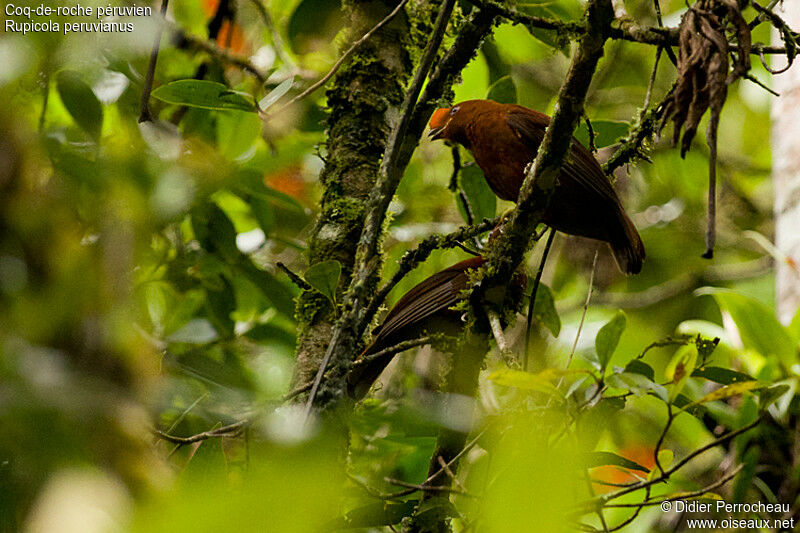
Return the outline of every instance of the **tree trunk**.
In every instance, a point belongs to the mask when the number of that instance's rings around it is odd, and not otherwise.
[[[406,15],[401,11],[393,20],[370,37],[339,70],[327,93],[329,111],[325,163],[320,179],[324,189],[320,214],[309,239],[308,265],[335,259],[342,265],[338,294],[349,286],[357,244],[365,217],[365,204],[376,178],[387,135],[404,99],[404,88],[412,67],[407,48],[409,30]],[[332,307],[328,300],[317,291],[305,291],[298,300],[299,328],[295,384],[302,385],[312,380],[325,353],[335,319]],[[344,3],[351,41],[358,39],[390,13],[400,0],[352,0]],[[349,42],[343,45],[343,50],[349,48]]]
[[[800,215],[800,67],[794,65],[786,72],[774,77],[776,90],[781,96],[772,100],[772,142],[775,238],[777,248],[786,255],[789,261],[778,261],[776,267],[776,306],[778,317],[785,325],[789,323],[800,305]],[[788,1],[776,6],[775,11],[795,30],[800,28],[800,2]],[[774,70],[786,67],[786,57],[776,55],[771,65]],[[784,45],[776,32],[772,40],[779,46]]]

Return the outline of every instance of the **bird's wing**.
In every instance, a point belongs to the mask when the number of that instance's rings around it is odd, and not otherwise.
[[[611,184],[591,152],[578,141],[573,138],[571,147],[562,166],[562,172],[578,184],[618,204],[618,198]],[[538,148],[545,136],[545,131],[550,119],[545,115],[518,106],[508,112],[507,119],[508,125],[512,130],[525,144]]]
[[[428,318],[455,305],[460,298],[462,290],[466,289],[468,282],[467,269],[478,267],[483,262],[482,258],[476,257],[454,265],[429,277],[407,292],[395,305],[387,315],[382,324],[374,333],[372,346],[378,346],[381,340],[409,325],[419,323]]]

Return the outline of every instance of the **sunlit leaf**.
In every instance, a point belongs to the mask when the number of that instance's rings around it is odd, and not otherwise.
[[[660,465],[661,469],[658,468],[657,466],[652,469],[648,475],[646,479],[650,480],[658,478],[661,474],[661,470],[667,470],[671,465],[674,459],[674,451],[667,449],[660,449],[657,455],[657,465]]]
[[[219,336],[217,332],[208,320],[202,319],[195,319],[190,321],[184,326],[174,333],[166,337],[167,342],[172,342],[201,344],[208,343],[216,340]]]
[[[511,369],[502,369],[494,372],[487,378],[500,385],[526,390],[542,392],[552,395],[560,395],[557,388],[551,383],[552,374],[544,376],[523,371]]]
[[[766,386],[761,381],[748,381],[724,386],[704,396],[694,403],[699,404],[708,403],[706,402],[721,400]]]
[[[152,96],[170,104],[209,109],[228,110],[255,111],[255,106],[248,96],[238,92],[232,92],[225,84],[204,80],[191,80],[187,79],[174,81],[157,88],[152,92]]]
[[[95,141],[99,140],[103,122],[103,109],[102,105],[89,85],[84,81],[79,73],[68,70],[63,70],[56,75],[56,84],[59,95],[65,107],[78,125],[92,137]]]
[[[752,348],[767,357],[775,356],[787,371],[797,362],[796,346],[787,330],[779,323],[773,311],[760,302],[752,298],[728,289],[707,287],[697,291],[697,294],[708,294],[714,297],[721,309],[729,313],[738,330],[745,347]]]
[[[273,89],[259,101],[259,107],[262,111],[266,110],[278,101],[282,97],[290,91],[294,83],[294,77],[288,78],[290,79],[285,80]]]

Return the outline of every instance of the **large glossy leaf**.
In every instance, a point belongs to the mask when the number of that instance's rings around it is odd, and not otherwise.
[[[223,84],[205,80],[178,80],[156,88],[152,93],[153,97],[157,98],[167,103],[207,109],[228,110],[255,111],[255,107],[249,95],[231,90]]]
[[[618,344],[619,340],[627,325],[627,320],[624,312],[618,311],[613,318],[600,329],[595,340],[595,348],[602,369],[606,368]]]
[[[59,71],[56,77],[56,84],[59,95],[65,107],[78,125],[92,137],[95,141],[99,140],[103,122],[103,109],[102,105],[89,85],[84,81],[79,73],[69,70]]]
[[[728,289],[707,287],[697,291],[698,294],[708,294],[713,296],[722,310],[728,312],[734,322],[745,347],[752,349],[767,357],[775,356],[787,371],[797,362],[797,355],[794,342],[787,329],[779,323],[773,311],[760,302],[752,298]]]

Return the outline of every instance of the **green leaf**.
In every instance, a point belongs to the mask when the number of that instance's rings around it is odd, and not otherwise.
[[[760,408],[765,409],[778,400],[792,388],[786,384],[780,384],[762,390],[758,392]]]
[[[749,381],[753,381],[756,379],[747,374],[720,367],[707,366],[695,369],[692,374],[692,377],[701,377],[720,384],[726,385],[738,382]]]
[[[259,108],[264,111],[273,105],[293,87],[294,81],[294,76],[292,78],[285,80],[277,86],[259,101]]]
[[[500,103],[513,104],[517,102],[517,90],[513,79],[510,75],[510,66],[499,52],[498,48],[493,39],[484,40],[481,51],[486,61],[489,72],[489,80],[490,84],[486,98]]]
[[[296,53],[305,54],[317,50],[323,42],[326,47],[333,40],[344,22],[340,0],[302,0],[294,11],[289,19],[287,27],[287,34],[290,45]]]
[[[569,20],[574,18],[563,5],[553,2],[545,2],[538,5],[535,3],[528,2],[518,6],[526,14],[542,17],[553,18],[560,20]],[[538,28],[528,28],[530,34],[535,38],[545,44],[556,49],[566,56],[569,56],[569,39],[564,35],[560,35],[557,31]]]
[[[800,307],[798,309],[787,329],[788,332],[794,342],[795,348],[799,342],[800,344]]]
[[[229,111],[219,114],[216,121],[217,129],[217,142],[221,153],[230,160],[245,159],[248,154],[251,158],[255,152],[253,145],[259,139],[261,131],[261,121],[258,115],[239,111]]]
[[[618,466],[633,470],[637,470],[648,474],[650,470],[643,466],[631,460],[611,452],[603,451],[596,451],[594,452],[590,452],[585,455],[585,461],[588,467],[592,468],[600,466],[611,465]]]
[[[245,255],[240,253],[239,258],[235,263],[234,268],[258,288],[269,303],[280,313],[287,317],[293,317],[295,307],[293,294],[289,288],[278,280],[273,274],[257,267],[250,258]]]
[[[669,399],[667,391],[662,385],[658,384],[639,373],[622,372],[622,373],[613,374],[606,379],[606,382],[609,386],[630,391],[637,396],[642,396],[647,393],[651,392],[657,397],[667,403]]]
[[[788,372],[797,361],[795,345],[789,332],[777,320],[773,311],[765,305],[750,297],[740,294],[728,289],[707,287],[696,291],[701,295],[712,295],[722,310],[728,312],[736,325],[743,343],[746,348],[754,349],[766,357],[775,356]]]
[[[225,84],[204,80],[178,80],[161,86],[155,89],[152,94],[155,98],[171,104],[208,109],[227,110],[256,111],[255,107],[249,96],[236,91],[231,91]]]
[[[535,374],[519,370],[509,369],[501,369],[490,374],[488,379],[495,382],[500,385],[526,390],[529,390],[546,393],[555,396],[560,396],[558,390],[551,382],[553,374],[546,371],[542,374]]]
[[[102,105],[91,88],[76,71],[64,70],[57,73],[56,80],[57,90],[65,107],[76,123],[96,141],[100,138],[103,121],[103,109]]]
[[[711,401],[715,401],[742,394],[746,392],[765,387],[765,384],[759,381],[748,381],[724,386],[704,396],[695,402],[695,404],[703,404]]]
[[[672,387],[670,391],[670,401],[673,401],[683,389],[688,379],[691,375],[696,367],[698,356],[698,351],[696,345],[692,344],[691,345],[681,346],[675,353],[665,369],[665,377],[673,383]]]
[[[502,103],[516,103],[517,97],[516,87],[511,75],[506,75],[491,84],[487,93],[487,99]]]
[[[630,127],[630,123],[624,122],[600,120],[591,122],[592,129],[595,135],[595,145],[598,149],[607,146],[613,145],[622,137],[626,136]],[[584,146],[589,147],[589,131],[585,121],[582,121],[576,130],[575,136]]]
[[[599,330],[595,340],[595,348],[602,370],[606,368],[618,344],[619,340],[627,325],[627,319],[623,311],[617,311],[614,317]]]
[[[667,449],[661,449],[657,455],[658,459],[657,463],[665,470],[669,468],[672,463],[674,459],[674,451]],[[661,475],[661,470],[655,466],[650,472],[647,477],[648,481],[657,478]]]
[[[471,210],[476,222],[483,220],[485,218],[490,219],[494,217],[496,212],[497,198],[489,186],[481,170],[477,165],[473,164],[462,169],[460,175],[460,181],[461,187],[467,197]],[[459,202],[459,209],[461,209],[461,203]]]
[[[236,232],[232,222],[221,208],[212,202],[206,202],[192,210],[191,217],[192,227],[196,238],[203,248],[228,262],[235,262],[238,258],[240,253],[236,245]]]
[[[638,359],[633,359],[627,364],[625,368],[625,372],[643,375],[653,382],[654,379],[654,371],[652,367],[646,363]]]
[[[695,417],[701,420],[709,412],[706,406],[693,403],[692,400],[683,394],[678,394],[672,402],[674,406]]]
[[[178,330],[165,338],[166,342],[184,343],[203,344],[211,342],[219,338],[218,333],[209,321],[205,319],[193,319],[188,322]]]
[[[552,333],[554,337],[558,337],[561,329],[561,323],[560,318],[555,307],[555,302],[549,287],[541,282],[538,287],[534,307],[534,315],[535,319],[543,324]]]
[[[398,503],[383,502],[365,505],[352,510],[347,513],[345,517],[339,518],[330,523],[330,529],[326,528],[325,530],[335,530],[361,528],[377,528],[381,526],[385,526],[397,524],[406,516],[411,516],[417,503],[415,500]]]
[[[335,306],[336,298],[336,291],[341,273],[341,264],[335,260],[330,260],[314,264],[305,272],[304,277],[307,283],[330,300]]]

